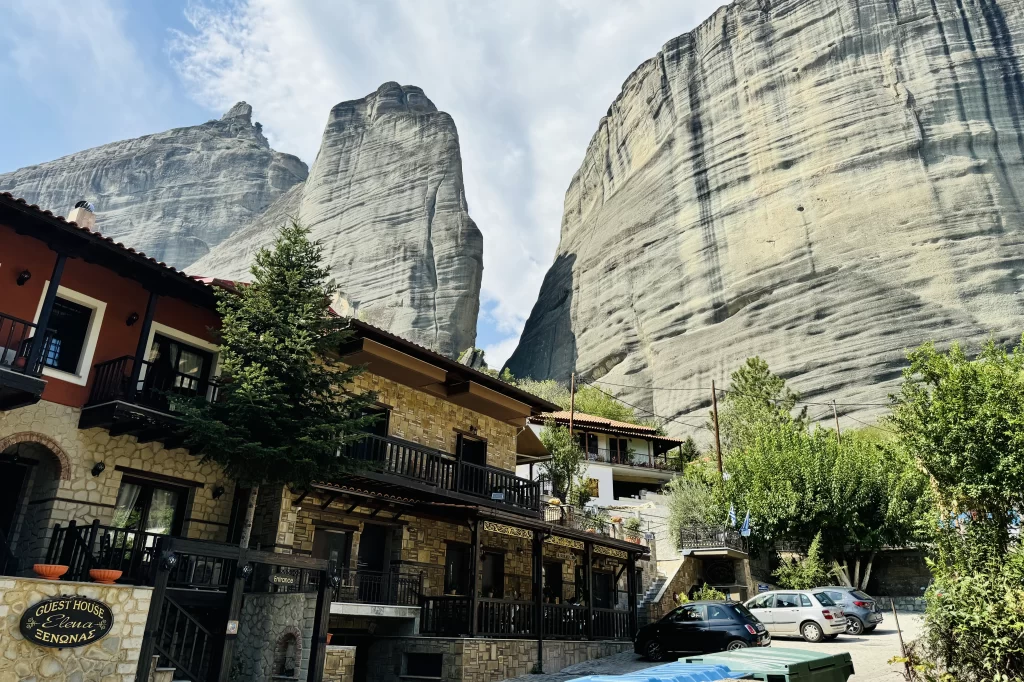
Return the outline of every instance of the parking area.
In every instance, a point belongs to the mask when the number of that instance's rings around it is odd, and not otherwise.
[[[895,682],[903,679],[897,667],[888,664],[888,660],[900,654],[899,637],[891,614],[887,614],[886,619],[873,633],[860,636],[841,635],[836,641],[810,644],[800,639],[784,639],[776,637],[772,643],[772,648],[796,648],[831,653],[850,652],[857,673],[850,679],[854,682]],[[633,672],[659,664],[646,661],[631,653],[625,653],[570,666],[560,671],[539,675],[524,676],[508,682],[562,682],[588,675],[615,675]],[[899,618],[905,640],[909,642],[920,636],[922,625],[921,615],[901,614]]]

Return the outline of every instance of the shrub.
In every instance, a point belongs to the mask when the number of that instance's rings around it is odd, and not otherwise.
[[[774,573],[781,587],[791,589],[809,589],[826,584],[830,573],[822,559],[820,550],[821,534],[819,533],[812,542],[805,557],[799,560],[784,561]]]

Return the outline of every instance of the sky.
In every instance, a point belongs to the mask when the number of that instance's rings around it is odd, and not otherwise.
[[[273,147],[313,163],[330,107],[339,102],[363,97],[388,80],[420,86],[439,109],[451,114],[459,131],[468,209],[484,235],[484,269],[477,343],[492,368],[500,366],[514,349],[558,244],[564,194],[601,119],[631,72],[670,39],[692,29],[722,4],[722,0],[69,0],[0,0],[0,73],[6,85],[0,127],[9,132],[0,151],[0,173],[101,144],[217,118],[238,100],[249,102]]]

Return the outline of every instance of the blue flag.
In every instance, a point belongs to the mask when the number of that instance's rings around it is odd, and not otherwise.
[[[750,514],[749,509],[746,514],[745,519],[742,525],[740,533],[742,537],[749,537],[751,532],[750,525]]]
[[[728,522],[731,527],[735,528],[737,520],[734,506],[731,503],[728,518]]]

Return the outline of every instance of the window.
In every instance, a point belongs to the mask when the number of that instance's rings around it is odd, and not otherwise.
[[[363,412],[363,416],[374,418],[372,422],[364,426],[362,430],[367,433],[387,438],[389,431],[390,410],[385,407],[375,407],[364,408]]]
[[[213,362],[212,353],[160,334],[155,334],[148,359],[145,377],[145,387],[161,391],[173,390],[190,395],[205,395]]]
[[[598,454],[598,435],[591,433],[579,433],[577,436],[581,449],[588,455],[588,459],[595,460]]]
[[[836,606],[836,603],[824,592],[814,593],[814,596],[821,605],[826,607],[831,606]],[[812,604],[809,603],[804,606],[809,606]]]
[[[721,606],[713,605],[708,605],[708,620],[733,620],[726,609]]]
[[[799,602],[797,594],[777,594],[776,599],[775,608],[799,608]]]
[[[484,552],[482,555],[482,593],[485,598],[493,598],[500,599],[504,598],[504,554],[492,552]]]
[[[851,590],[850,595],[856,599],[870,601],[874,600],[871,596],[864,592],[859,590]]]
[[[544,562],[543,567],[543,595],[545,603],[561,603],[563,596],[563,564],[555,562]]]
[[[467,463],[479,466],[486,466],[487,462],[487,441],[479,439],[459,433],[457,437],[456,448],[456,453],[458,458]]]
[[[187,490],[174,486],[163,485],[140,479],[126,477],[122,478],[111,525],[117,528],[131,529],[159,535],[180,535],[187,495]]]
[[[677,622],[691,623],[692,622],[700,622],[705,620],[703,607],[699,605],[688,605],[679,608],[675,618]]]
[[[445,557],[444,592],[448,595],[465,595],[469,593],[470,576],[469,557],[470,551],[467,545],[455,543],[446,544]]]
[[[843,602],[843,593],[836,591],[829,591],[825,593],[831,599],[836,602]]]
[[[611,455],[611,460],[613,463],[630,464],[629,448],[627,439],[609,438],[609,448]]]
[[[812,603],[809,597],[802,594],[798,597],[800,597],[801,606],[807,608],[812,607]]]
[[[608,609],[612,608],[616,599],[615,591],[616,593],[614,577],[611,573],[594,571],[592,574],[592,584],[594,592],[593,605],[596,608],[601,608]]]
[[[750,609],[771,608],[773,603],[774,595],[770,594],[765,594],[758,597],[748,605]]]
[[[350,565],[352,538],[352,533],[348,531],[336,531],[317,527],[314,531],[313,544],[313,557],[335,562],[339,570],[347,575]]]
[[[411,677],[418,677],[439,679],[442,677],[443,663],[442,653],[405,653],[405,675]]]
[[[46,348],[44,361],[45,365],[72,374],[78,374],[79,364],[85,344],[93,310],[87,307],[57,296],[54,301],[49,326],[53,331],[53,336]]]

